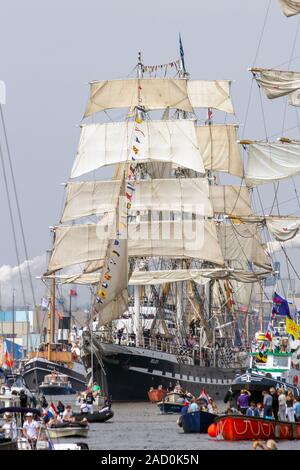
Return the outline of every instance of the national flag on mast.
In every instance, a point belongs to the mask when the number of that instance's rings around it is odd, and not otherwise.
[[[200,400],[201,399],[205,401],[206,401],[207,405],[209,401],[209,397],[208,394],[207,394],[205,389],[203,387],[202,392],[199,397],[198,399]]]
[[[184,73],[186,73],[184,57],[184,52],[182,44],[181,35],[180,33],[179,35],[179,41],[180,51],[180,55],[182,66]]]
[[[70,297],[77,296],[77,293],[75,289],[70,289],[69,294]]]
[[[48,416],[56,417],[59,413],[53,402],[51,402],[48,410]]]

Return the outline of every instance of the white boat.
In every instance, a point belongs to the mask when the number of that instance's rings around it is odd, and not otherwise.
[[[52,371],[52,373],[45,376],[43,381],[39,388],[42,393],[46,395],[62,395],[75,393],[68,376],[66,374],[62,374]]]

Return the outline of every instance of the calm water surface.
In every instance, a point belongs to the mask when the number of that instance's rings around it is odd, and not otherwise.
[[[88,438],[72,438],[59,440],[59,442],[75,442],[82,441],[86,442],[91,450],[229,450],[242,449],[249,450],[253,447],[251,441],[227,442],[213,439],[205,434],[184,434],[181,427],[180,429],[176,423],[178,416],[177,414],[164,415],[160,414],[157,405],[146,402],[147,403],[117,403],[113,404],[112,408],[115,414],[112,419],[104,423],[91,423]],[[277,443],[279,450],[300,450],[300,441],[282,441]],[[74,412],[78,407],[75,406],[76,397],[72,395],[70,396],[52,397],[53,401],[56,405],[59,398],[65,405],[69,403],[73,406]],[[223,410],[221,403],[219,409]],[[51,400],[50,396],[46,399]]]

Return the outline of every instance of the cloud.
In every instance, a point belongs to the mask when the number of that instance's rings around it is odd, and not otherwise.
[[[4,265],[0,267],[0,304],[2,309],[8,308],[12,306],[12,300],[13,290],[14,288],[15,306],[20,307],[24,306],[24,302],[20,278],[20,273],[22,279],[25,295],[25,305],[33,306],[33,298],[28,274],[27,261],[24,261],[19,267],[17,266]],[[46,264],[46,255],[40,255],[28,261],[30,268],[36,303],[40,303],[40,299],[44,292],[45,288],[42,282],[35,277],[40,276],[45,270]]]

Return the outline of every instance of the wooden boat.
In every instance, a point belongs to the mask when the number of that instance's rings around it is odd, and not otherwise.
[[[184,406],[183,402],[184,402],[183,396],[181,394],[174,392],[167,394],[164,399],[160,402],[157,403],[162,413],[181,413],[181,411]]]
[[[57,439],[61,438],[78,436],[79,437],[87,437],[89,429],[89,427],[87,423],[82,423],[77,422],[73,423],[60,423],[52,427],[48,427],[48,433],[50,438],[53,439]]]
[[[84,418],[86,418],[89,423],[96,422],[96,423],[103,422],[104,422],[110,419],[114,416],[114,412],[113,411],[108,409],[103,409],[105,410],[101,410],[91,413],[74,413],[73,416],[75,417],[76,421],[80,421]]]
[[[208,428],[216,419],[217,415],[203,411],[196,411],[198,412],[193,412],[182,414],[178,420],[178,425],[183,428],[184,433],[207,433]]]
[[[223,439],[232,441],[237,440],[270,439],[300,439],[300,423],[293,423],[252,417],[240,416],[223,416],[216,418],[217,430],[217,437],[223,437]]]
[[[150,402],[152,403],[156,403],[162,401],[168,393],[167,390],[163,389],[150,389],[148,392],[148,397]]]

